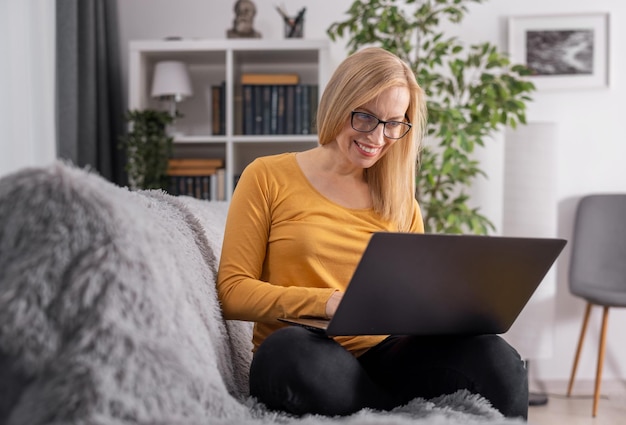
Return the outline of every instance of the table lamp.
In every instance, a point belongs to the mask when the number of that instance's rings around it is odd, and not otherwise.
[[[167,103],[168,111],[175,120],[179,115],[177,107],[178,103],[193,94],[187,66],[184,62],[176,61],[162,61],[155,64],[151,96]]]

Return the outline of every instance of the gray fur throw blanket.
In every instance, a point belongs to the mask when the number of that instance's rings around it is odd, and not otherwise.
[[[231,424],[416,424],[517,424],[523,421],[505,419],[481,397],[463,391],[431,400],[417,399],[391,412],[362,411],[348,417],[292,416],[268,410],[248,396],[247,373],[250,357],[250,323],[223,320],[214,287],[227,204],[171,196],[161,191],[132,191],[114,185],[92,172],[59,161],[46,167],[24,169],[0,179],[0,424],[18,425],[69,424],[115,425],[121,424],[170,425]]]

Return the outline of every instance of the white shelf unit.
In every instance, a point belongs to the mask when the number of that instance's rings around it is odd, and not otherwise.
[[[258,156],[289,151],[300,151],[317,145],[317,135],[251,135],[235,134],[236,109],[240,108],[235,95],[242,73],[254,72],[261,73],[299,73],[301,84],[318,84],[320,97],[329,76],[329,45],[327,40],[286,39],[282,40],[239,39],[213,40],[184,39],[180,40],[148,40],[130,41],[129,76],[128,81],[129,109],[161,108],[158,101],[150,97],[150,86],[155,63],[164,60],[180,60],[188,65],[194,93],[192,97],[180,103],[179,108],[184,116],[176,124],[176,128],[184,134],[174,138],[174,157],[222,157],[225,163],[226,193],[229,200],[234,186],[234,177],[241,173],[247,164]],[[225,81],[226,130],[224,135],[212,135],[211,86],[218,85]]]

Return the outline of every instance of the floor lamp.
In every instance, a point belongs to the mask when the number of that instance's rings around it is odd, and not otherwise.
[[[555,123],[543,122],[531,122],[516,129],[507,130],[505,136],[505,154],[502,234],[506,236],[543,237],[555,237],[557,232],[556,161],[557,127]],[[556,285],[556,274],[552,269],[546,276],[512,327],[504,336],[520,353],[529,368],[532,359],[552,357]],[[546,394],[530,392],[529,404],[538,405],[548,403]]]

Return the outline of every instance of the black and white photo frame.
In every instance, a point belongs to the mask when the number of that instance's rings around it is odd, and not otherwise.
[[[589,88],[600,88],[609,86],[608,48],[609,16],[607,13],[509,17],[509,55],[512,63],[524,64],[532,70],[534,74],[530,78],[539,90]]]

